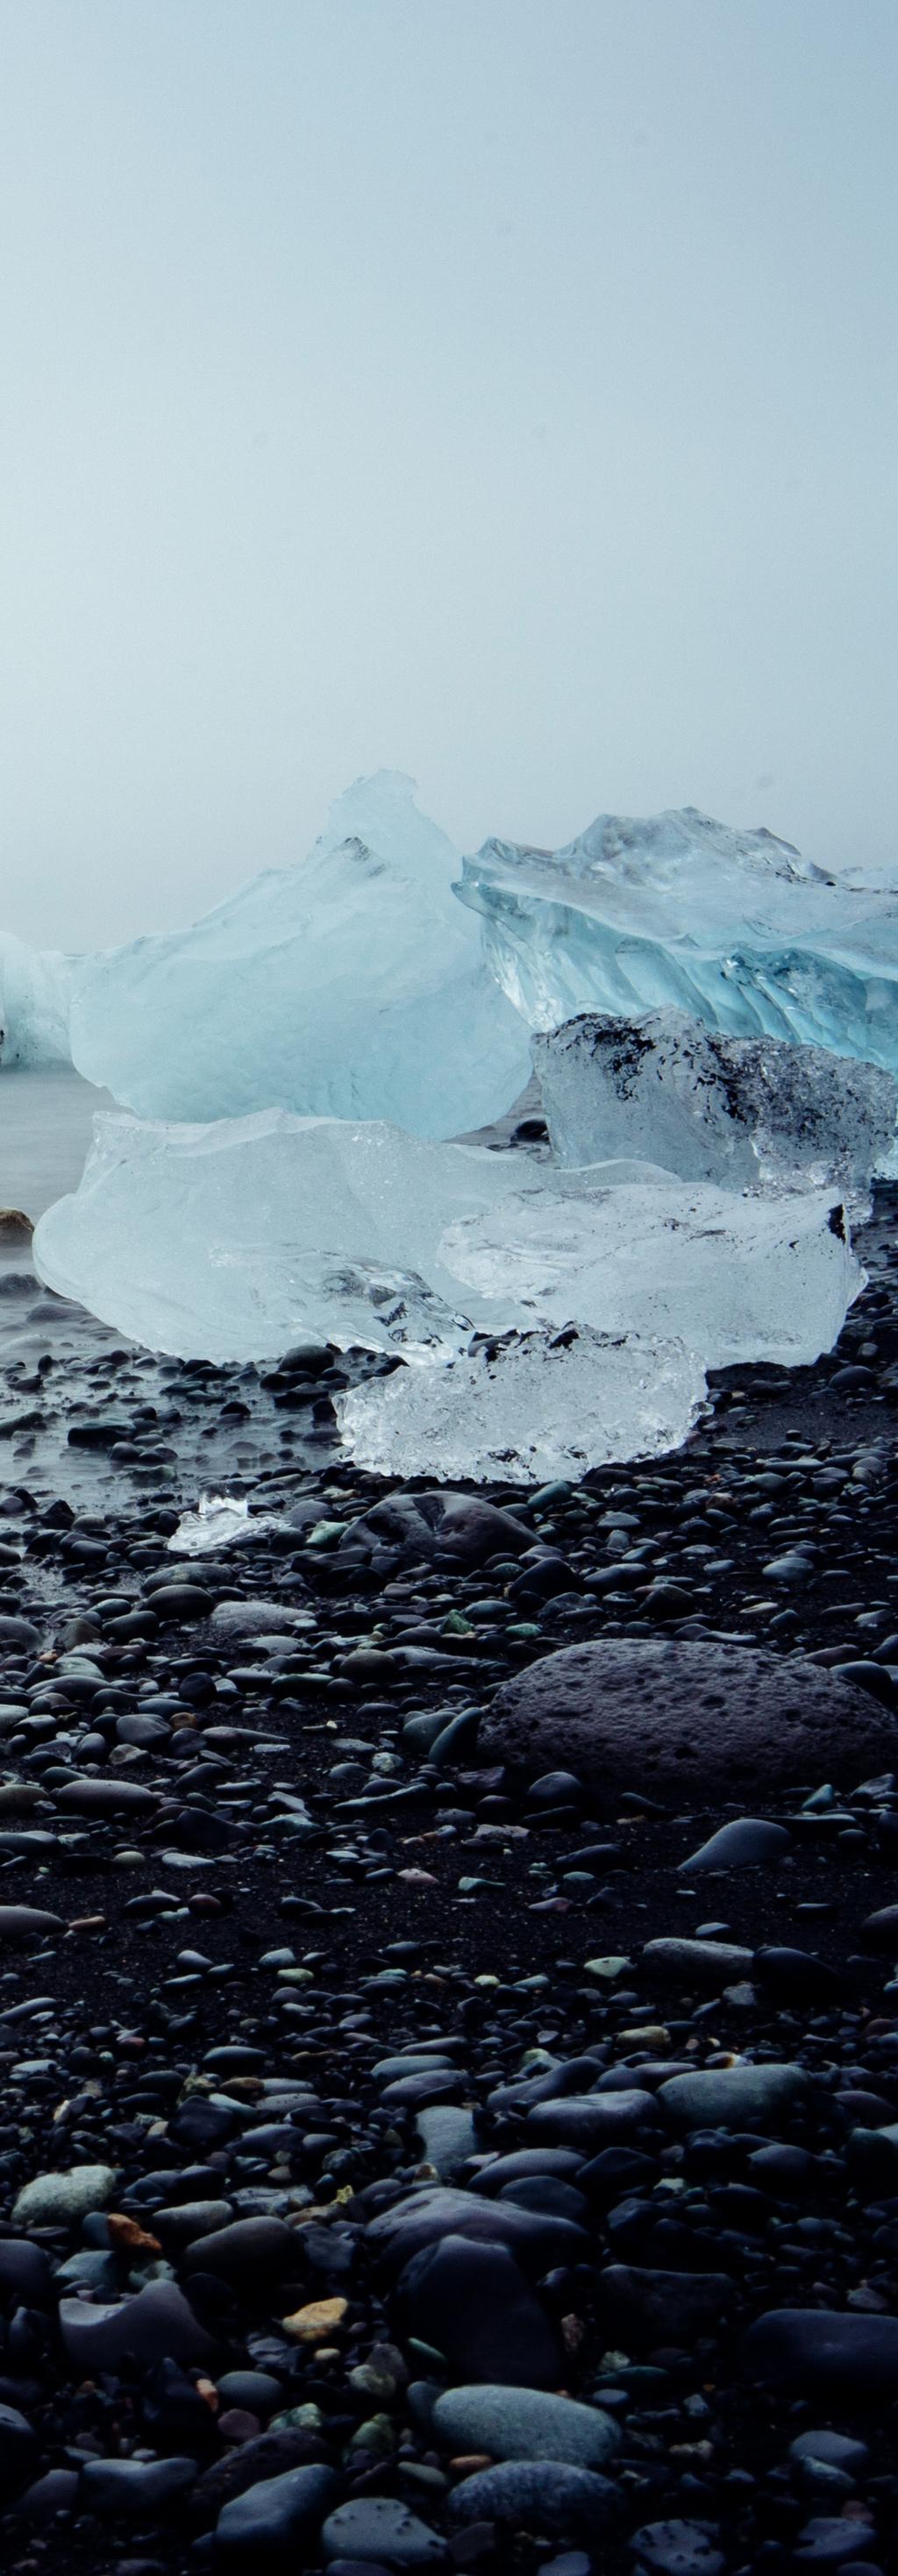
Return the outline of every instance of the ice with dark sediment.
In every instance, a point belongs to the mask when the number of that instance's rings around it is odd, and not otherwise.
[[[533,1040],[534,1061],[554,1155],[563,1165],[580,1165],[623,1155],[653,1160],[686,1179],[713,1181],[734,1188],[764,1184],[798,1187],[838,1183],[856,1206],[866,1205],[872,1175],[895,1172],[897,1082],[884,1068],[773,1038],[738,1038],[705,1028],[681,1011],[665,1010],[626,1020],[610,1014],[584,1013]]]
[[[898,891],[848,868],[837,876],[820,869],[766,830],[736,832],[689,807],[643,820],[602,815],[568,846],[551,852],[493,839],[464,864],[459,895],[483,920],[486,954],[504,991],[534,1028],[547,1029],[589,1009],[630,1017],[670,1006],[731,1035],[775,1035],[890,1067],[898,1067]]]

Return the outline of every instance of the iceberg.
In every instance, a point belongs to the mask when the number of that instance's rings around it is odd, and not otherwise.
[[[72,996],[87,961],[61,952],[36,950],[7,932],[0,943],[0,1068],[18,1066],[33,1068],[69,1065],[71,1058],[69,1025]]]
[[[496,1334],[575,1324],[600,1334],[682,1342],[707,1367],[763,1356],[787,1364],[811,1361],[833,1342],[863,1278],[832,1191],[740,1195],[627,1161],[568,1171],[524,1154],[474,1145],[429,1143],[380,1122],[305,1119],[272,1110],[240,1120],[173,1126],[102,1114],[79,1190],[47,1210],[34,1233],[34,1260],[41,1280],[138,1342],[183,1356],[238,1363],[275,1358],[297,1339],[321,1336],[343,1347],[364,1345],[425,1367],[465,1355],[473,1330]]]
[[[457,893],[483,920],[485,952],[503,990],[533,1028],[547,1030],[588,1009],[633,1019],[647,1010],[678,1008],[710,1028],[740,1036],[774,1036],[898,1069],[898,891],[864,880],[859,872],[830,876],[766,830],[739,833],[687,807],[643,821],[602,815],[577,839],[555,853],[493,840],[465,862]]]
[[[539,1484],[561,1477],[580,1478],[589,1469],[620,1458],[651,1458],[683,1443],[696,1421],[706,1389],[701,1361],[679,1341],[599,1334],[582,1328],[559,1334],[537,1331],[451,1359],[444,1368],[401,1368],[391,1376],[338,1397],[336,1410],[341,1436],[358,1465],[383,1476],[432,1475],[436,1461],[440,1478]]]
[[[94,959],[80,978],[71,1013],[71,1051],[77,1070],[143,1118],[203,1122],[279,1107],[301,1115],[395,1121],[420,1136],[443,1137],[472,1130],[501,1115],[525,1085],[530,1071],[526,1028],[494,978],[482,950],[479,926],[453,897],[459,858],[441,831],[418,812],[410,780],[384,772],[351,788],[335,805],[323,835],[305,860],[282,871],[268,871],[184,932],[140,940]]]
[[[866,1208],[871,1177],[895,1170],[898,1081],[883,1068],[774,1038],[735,1038],[703,1027],[684,1013],[668,1009],[629,1020],[588,1012],[533,1040],[533,1056],[553,1153],[561,1164],[577,1166],[627,1156],[653,1161],[688,1180],[714,1181],[735,1189],[762,1184],[818,1187],[836,1181],[855,1207]]]

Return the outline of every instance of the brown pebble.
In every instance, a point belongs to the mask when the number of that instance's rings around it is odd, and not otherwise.
[[[283,2329],[291,2339],[304,2344],[317,2344],[334,2332],[342,2325],[348,2312],[348,2303],[345,2298],[336,2297],[312,2302],[301,2307],[282,2320]]]
[[[107,2218],[108,2231],[114,2250],[129,2254],[142,2252],[155,2256],[162,2255],[162,2243],[151,2233],[141,2228],[137,2222],[125,2213],[110,2213]]]

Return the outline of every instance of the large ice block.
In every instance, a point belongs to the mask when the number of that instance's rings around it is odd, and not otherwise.
[[[584,1326],[567,1335],[536,1331],[450,1361],[446,1368],[403,1368],[338,1400],[337,1411],[342,1436],[359,1465],[385,1476],[438,1475],[441,1480],[470,1479],[538,1484],[558,1477],[575,1478],[610,1460],[654,1456],[682,1444],[697,1417],[706,1387],[700,1360],[679,1341],[599,1334]]]
[[[708,1026],[738,1035],[766,1034],[813,1044],[892,1068],[898,1066],[898,890],[851,875],[829,876],[765,830],[739,833],[687,807],[643,821],[602,815],[573,843],[553,853],[491,839],[464,867],[459,894],[483,918],[486,952],[504,990],[534,1028],[548,1029],[588,1008],[633,1018],[648,1009],[678,1007]]]
[[[303,863],[262,875],[190,929],[164,937],[144,938],[99,958],[81,980],[72,1011],[72,1051],[77,1070],[144,1117],[204,1121],[277,1106],[302,1114],[394,1120],[420,1135],[448,1137],[501,1116],[525,1084],[530,1072],[526,1030],[484,960],[479,926],[452,896],[459,858],[446,838],[415,806],[411,781],[385,773],[350,789],[335,807],[322,836]]]
[[[0,939],[0,1066],[44,1067],[66,1065],[71,1061],[69,1026],[72,992],[88,961],[62,952],[36,950],[7,932]]]
[[[81,1186],[42,1217],[34,1239],[35,1265],[47,1285],[86,1305],[114,1328],[154,1348],[223,1362],[273,1358],[297,1339],[320,1336],[433,1362],[464,1351],[472,1326],[491,1333],[573,1321],[601,1333],[683,1341],[707,1366],[764,1356],[787,1364],[813,1359],[834,1340],[862,1277],[832,1191],[739,1195],[624,1162],[569,1172],[520,1153],[422,1141],[379,1122],[318,1121],[271,1111],[205,1126],[144,1124],[126,1115],[101,1116]]]
[[[668,1010],[625,1020],[609,1015],[586,1013],[533,1040],[534,1063],[554,1154],[565,1165],[584,1165],[623,1155],[650,1160],[685,1178],[715,1181],[737,1188],[759,1183],[822,1186],[835,1181],[858,1206],[866,1204],[872,1175],[894,1170],[898,1082],[883,1068],[772,1038],[737,1038],[704,1028],[680,1011]]]

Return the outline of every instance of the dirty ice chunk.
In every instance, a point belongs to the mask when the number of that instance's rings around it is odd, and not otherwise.
[[[685,1177],[741,1186],[836,1182],[859,1204],[865,1204],[872,1174],[894,1169],[898,1082],[881,1067],[772,1038],[735,1037],[707,1029],[680,1011],[666,1009],[631,1020],[586,1013],[533,1040],[534,1060],[554,1154],[564,1164],[583,1165],[618,1156],[642,1157]]]

